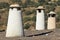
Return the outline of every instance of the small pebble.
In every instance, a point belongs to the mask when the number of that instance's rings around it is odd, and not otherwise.
[[[48,36],[48,34],[45,35]]]

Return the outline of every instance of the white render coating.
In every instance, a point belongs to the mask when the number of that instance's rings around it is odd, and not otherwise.
[[[56,17],[55,19],[56,15],[55,17],[48,17],[48,22],[47,29],[55,29],[56,27]],[[51,11],[48,15],[50,14],[54,14],[56,13]]]
[[[39,13],[37,9],[36,21],[36,30],[44,30],[45,28],[44,17],[44,10],[42,8],[41,13],[40,11]]]
[[[23,30],[22,21],[21,10],[17,10],[17,8],[16,8],[11,9],[10,7],[9,11],[9,15],[8,20],[6,33],[6,37],[12,37],[23,36],[24,35]]]

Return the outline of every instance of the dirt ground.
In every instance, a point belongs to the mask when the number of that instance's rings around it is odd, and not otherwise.
[[[60,29],[56,29],[54,30],[47,30],[35,31],[28,31],[30,30],[27,31],[26,29],[25,33],[25,37],[8,37],[10,38],[5,37],[6,32],[5,34],[5,32],[0,32],[0,40],[60,40]]]

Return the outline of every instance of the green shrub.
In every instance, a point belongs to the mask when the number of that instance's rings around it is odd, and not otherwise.
[[[57,3],[60,7],[60,1],[57,1]]]
[[[26,8],[28,6],[26,4],[22,4],[22,8]]]
[[[4,24],[1,20],[0,22],[0,26]]]
[[[1,2],[0,4],[0,8],[8,8],[9,6],[9,4],[4,2]]]
[[[56,17],[57,20],[55,21],[59,22],[60,20],[60,12],[57,12],[57,19]]]
[[[45,4],[45,0],[38,0],[39,5],[41,5]]]
[[[60,28],[60,23],[55,25],[58,27],[56,28]]]
[[[24,17],[23,20],[23,22],[26,22],[31,20],[31,17]]]
[[[21,0],[10,0],[13,2],[21,2]]]
[[[45,13],[44,17],[45,15],[45,20],[49,19],[48,18],[47,13]]]
[[[11,0],[12,3],[16,3],[20,4],[21,7],[22,3],[21,0]]]
[[[36,9],[32,10],[32,12],[35,16],[36,14],[36,10],[34,10]]]
[[[33,16],[31,20],[35,22],[36,20],[36,16]]]
[[[24,25],[24,29],[28,29],[31,25],[28,23]]]
[[[47,13],[51,12],[49,11],[54,11],[54,10],[56,6],[57,5],[52,5],[54,4],[46,6]]]
[[[26,10],[25,15],[29,15],[33,13],[29,11],[27,11]]]
[[[26,15],[36,14],[36,11],[34,10],[30,10],[32,11],[26,11],[25,14]]]

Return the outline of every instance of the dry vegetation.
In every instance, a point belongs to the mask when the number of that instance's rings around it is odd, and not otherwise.
[[[55,1],[51,2],[53,1],[41,0],[23,0],[25,1],[21,0],[0,0],[0,30],[4,29],[5,31],[7,22],[8,16],[8,10],[9,12],[8,8],[9,10],[9,5],[13,3],[19,3],[21,7],[23,19],[24,27],[25,29],[32,30],[35,29],[36,16],[36,12],[35,8],[36,8],[41,5],[45,7],[46,8],[45,10],[45,14],[46,16],[48,12],[49,14],[49,11],[54,10],[52,9],[56,8],[55,11],[56,12],[58,16],[57,17],[57,24],[56,22],[58,29],[60,26],[60,17],[59,19],[60,15],[60,2],[59,4],[60,1]],[[46,17],[46,22],[47,20],[47,16]],[[49,3],[50,2],[52,3]],[[32,28],[33,29],[31,29],[31,28]]]

